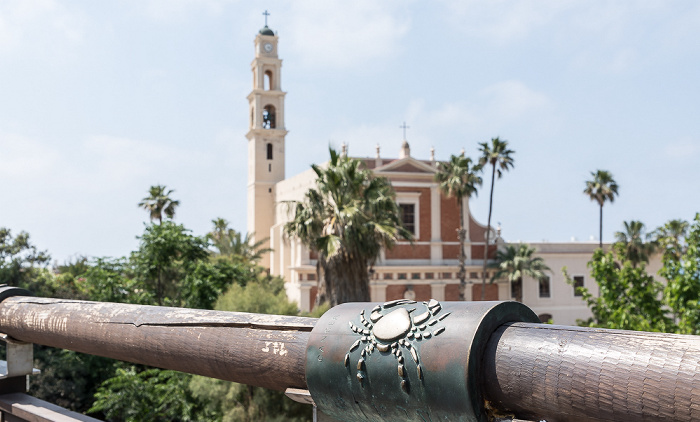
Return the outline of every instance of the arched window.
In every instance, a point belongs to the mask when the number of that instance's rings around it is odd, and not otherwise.
[[[269,90],[273,89],[273,76],[272,71],[268,70],[266,72],[265,70],[264,84],[264,88],[265,90]]]
[[[276,128],[275,107],[271,105],[265,105],[263,112],[263,120],[262,125],[264,129],[272,129]]]
[[[267,143],[266,147],[267,149],[267,158],[268,160],[272,160],[273,158],[273,146],[271,143]]]

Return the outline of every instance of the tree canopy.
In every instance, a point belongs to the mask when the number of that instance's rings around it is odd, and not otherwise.
[[[259,262],[263,255],[272,251],[272,249],[262,247],[268,239],[263,239],[256,242],[253,241],[254,233],[248,233],[244,236],[235,230],[228,227],[228,221],[222,218],[211,220],[214,226],[212,231],[207,234],[207,237],[216,250],[215,255],[221,257],[253,263]]]
[[[466,236],[466,231],[464,227],[464,203],[463,199],[477,194],[477,187],[482,184],[482,179],[479,175],[482,169],[482,166],[472,164],[472,160],[462,154],[459,156],[452,155],[449,161],[439,163],[435,179],[439,184],[440,189],[446,196],[455,198],[459,208],[460,216],[458,234],[458,239],[460,243],[459,265],[460,295],[460,300],[465,300],[466,276],[465,263],[466,257],[464,247]]]
[[[616,232],[615,237],[616,241],[614,247],[619,255],[624,255],[626,259],[630,261],[633,266],[635,266],[642,262],[648,263],[650,257],[656,249],[656,243],[651,240],[652,235],[646,233],[644,224],[639,221],[632,220],[623,222],[624,226],[624,231]]]
[[[598,170],[595,172],[591,172],[593,179],[586,182],[586,186],[583,193],[589,196],[591,200],[598,203],[600,208],[599,225],[599,245],[602,249],[603,208],[604,202],[613,202],[616,195],[618,195],[618,186],[610,172],[605,170]]]
[[[370,171],[361,167],[361,161],[341,155],[331,148],[328,167],[312,165],[317,177],[315,186],[306,193],[303,201],[293,202],[293,219],[286,224],[284,230],[287,235],[298,239],[305,245],[319,254],[317,269],[319,284],[317,304],[327,301],[332,305],[353,301],[370,301],[369,270],[379,256],[381,248],[391,248],[398,239],[412,239],[412,235],[402,224],[400,211],[395,201],[395,194],[387,178],[374,177]]]
[[[485,242],[483,257],[481,300],[485,300],[485,286],[487,274],[486,270],[488,265],[490,236],[491,232],[491,222],[493,207],[493,197],[496,174],[500,180],[502,176],[503,172],[507,171],[514,166],[514,157],[515,151],[508,148],[508,142],[497,137],[491,139],[490,144],[486,142],[480,143],[479,148],[481,155],[479,162],[481,166],[492,165],[492,172],[489,203],[489,209]]]
[[[170,219],[174,218],[176,208],[180,205],[179,200],[174,200],[169,196],[175,191],[171,189],[169,190],[163,185],[155,185],[150,187],[148,196],[143,198],[137,205],[149,212],[150,221],[158,220],[159,224],[162,223],[163,215]]]
[[[534,248],[526,244],[521,244],[517,245],[508,245],[502,250],[497,251],[496,263],[491,266],[496,269],[491,280],[492,282],[499,279],[507,279],[512,285],[515,283],[516,300],[522,303],[522,280],[525,276],[530,277],[538,281],[542,280],[547,277],[546,272],[551,270],[545,263],[543,258],[533,256],[536,251]]]
[[[662,266],[658,273],[665,281],[664,285],[647,272],[645,260],[639,260],[637,254],[630,253],[625,243],[619,242],[610,253],[597,249],[588,265],[592,276],[598,282],[600,293],[597,298],[586,288],[578,287],[593,314],[592,318],[580,323],[588,326],[619,329],[668,332],[687,334],[700,334],[700,213],[690,223],[680,220],[672,220],[654,231],[656,241],[662,248]],[[641,232],[639,224],[627,224],[633,233]]]

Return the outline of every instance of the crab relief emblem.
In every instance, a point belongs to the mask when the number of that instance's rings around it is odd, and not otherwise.
[[[446,318],[450,313],[441,313],[442,307],[440,303],[434,299],[420,304],[411,300],[401,299],[378,305],[372,309],[368,319],[365,314],[365,309],[360,314],[360,326],[349,322],[350,330],[362,336],[354,342],[345,356],[344,363],[346,367],[350,367],[351,355],[356,349],[361,349],[359,358],[356,365],[358,381],[363,385],[366,374],[367,357],[376,351],[387,356],[391,355],[396,359],[398,376],[402,390],[408,394],[409,386],[405,359],[411,359],[416,367],[418,379],[423,379],[423,372],[416,344],[438,335],[445,330],[444,326],[437,327],[438,323]],[[414,303],[426,310],[417,314],[417,308],[413,306]]]

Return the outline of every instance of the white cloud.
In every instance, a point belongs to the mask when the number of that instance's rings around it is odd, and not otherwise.
[[[114,186],[122,186],[145,179],[152,179],[156,182],[160,175],[176,173],[178,168],[184,169],[197,165],[206,165],[208,158],[206,154],[198,151],[161,145],[147,142],[124,138],[102,135],[90,137],[83,143],[86,162],[91,163],[81,176],[91,188],[98,189],[106,184]]]
[[[403,113],[410,128],[407,137],[412,149],[412,155],[421,159],[428,159],[431,146],[435,147],[438,160],[445,158],[450,154],[458,152],[462,148],[470,149],[485,136],[495,136],[500,134],[492,131],[517,128],[532,127],[540,133],[557,124],[558,116],[553,107],[553,102],[546,94],[539,92],[516,80],[507,80],[487,87],[476,94],[474,101],[446,102],[430,109],[422,99],[413,100],[409,103]],[[402,140],[399,125],[389,124],[352,126],[351,122],[333,133],[332,138],[338,146],[344,141],[350,146],[349,154],[355,156],[374,156],[376,143],[381,146],[381,157],[397,157]]]
[[[501,120],[514,120],[533,115],[538,113],[551,105],[551,100],[544,94],[536,91],[528,87],[520,81],[512,80],[508,80],[487,87],[478,94],[484,100],[485,106],[485,117],[487,116]]]
[[[400,41],[410,29],[410,20],[401,13],[403,3],[396,1],[377,2],[370,0],[361,0],[350,2],[335,0],[311,0],[313,1],[294,2],[290,12],[285,39],[300,56],[306,66],[323,66],[332,68],[368,66],[370,60],[394,55],[399,47]]]
[[[57,168],[60,161],[60,154],[51,147],[29,138],[18,135],[10,134],[0,134],[0,177],[4,180],[16,181],[19,180],[37,180],[48,177]]]
[[[84,36],[85,18],[81,12],[67,8],[65,5],[54,0],[3,0],[0,4],[0,52],[14,51],[19,50],[47,51],[55,50],[57,45],[66,42],[70,44],[82,41]]]
[[[524,0],[517,1],[509,0],[494,0],[486,2],[478,0],[468,0],[460,1],[444,0],[443,5],[448,9],[447,20],[456,28],[473,36],[490,39],[500,43],[516,41],[529,35],[534,30],[547,24],[556,18],[558,14],[570,7],[570,3],[564,1]]]
[[[227,4],[234,3],[238,0],[148,0],[147,2],[137,1],[136,6],[141,9],[145,3],[145,12],[152,18],[159,21],[179,22],[188,18],[195,12],[204,12],[210,15],[217,16],[222,14]]]
[[[684,160],[697,159],[700,154],[700,140],[689,138],[683,138],[670,143],[665,146],[664,151],[667,157],[676,160]]]

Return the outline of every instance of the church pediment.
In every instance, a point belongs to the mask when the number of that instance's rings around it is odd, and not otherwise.
[[[380,173],[413,173],[432,174],[436,173],[436,168],[433,166],[425,162],[417,160],[411,157],[407,157],[402,159],[394,160],[374,169],[375,172]]]

